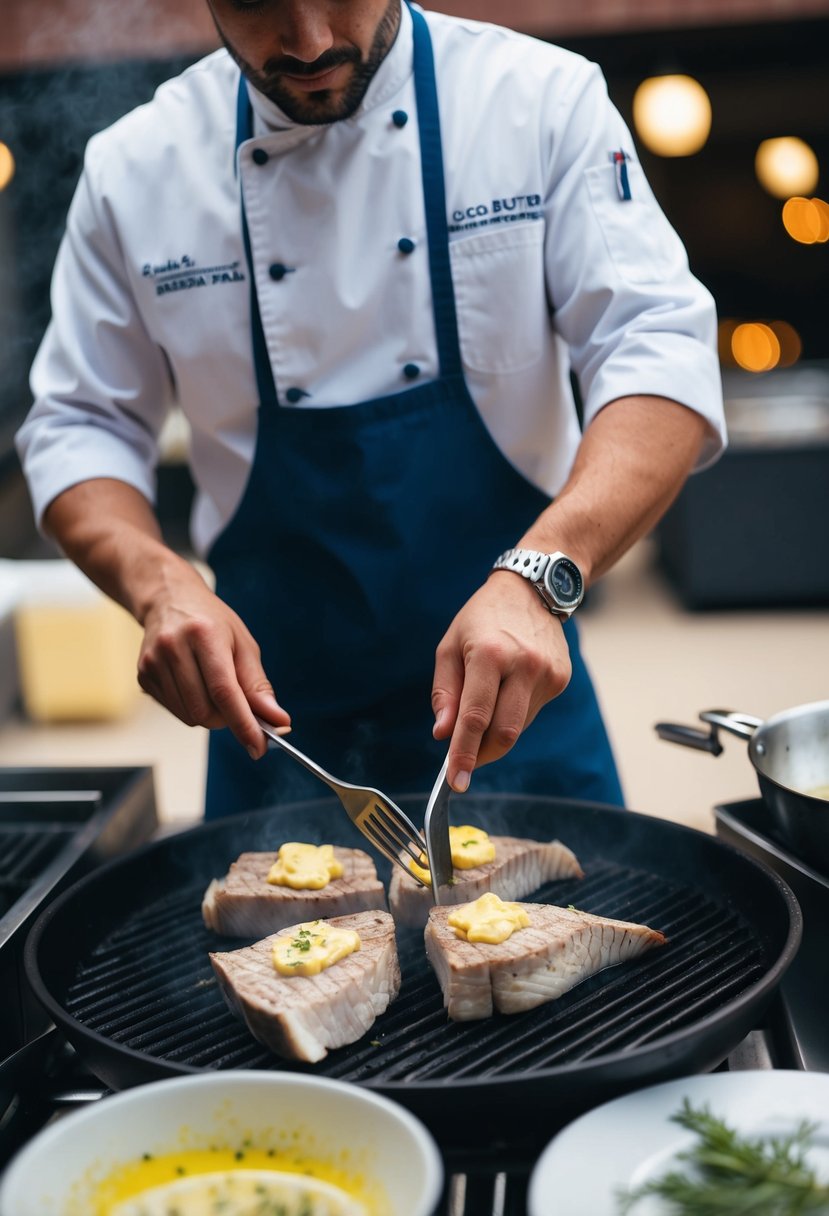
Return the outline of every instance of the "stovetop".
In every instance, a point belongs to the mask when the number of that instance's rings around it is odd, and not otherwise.
[[[715,817],[718,836],[772,868],[792,889],[799,903],[803,918],[803,935],[799,951],[783,979],[781,990],[787,1013],[792,1052],[800,1068],[829,1072],[829,1033],[826,1028],[825,1012],[829,1004],[829,952],[826,945],[829,932],[829,875],[823,875],[789,850],[777,833],[771,815],[761,798],[716,806]]]
[[[47,1026],[43,1012],[30,997],[22,976],[22,951],[24,939],[41,909],[68,885],[102,862],[127,852],[150,838],[158,825],[152,768],[146,767],[66,768],[0,768],[0,993],[0,1061]]]
[[[817,1021],[823,1009],[829,968],[822,942],[829,909],[829,880],[822,880],[826,889],[820,889],[799,863],[763,834],[763,804],[758,799],[716,808],[718,835],[771,865],[794,889],[804,907],[804,941],[801,953],[760,1023],[720,1065],[716,1071],[779,1068],[829,1070],[825,1031],[818,1034]],[[0,1051],[0,1172],[19,1148],[49,1122],[80,1106],[106,1097],[108,1091],[87,1069],[53,1026],[10,1054]],[[513,1141],[501,1144],[488,1143],[477,1150],[441,1144],[447,1183],[435,1216],[526,1216],[528,1182],[539,1151],[536,1143]],[[548,1139],[559,1129],[550,1126]]]
[[[54,1028],[0,1065],[0,1102],[13,1090],[15,1095],[0,1122],[0,1172],[19,1148],[50,1121],[91,1102],[100,1100],[110,1092],[87,1071],[72,1048],[63,1042]],[[487,1143],[476,1150],[441,1144],[446,1179],[443,1196],[434,1216],[526,1216],[528,1183],[539,1150],[523,1151],[520,1143]],[[751,1032],[715,1071],[733,1071],[803,1067],[794,1051],[785,1003],[776,998],[761,1025]],[[560,1129],[552,1127],[548,1139]]]

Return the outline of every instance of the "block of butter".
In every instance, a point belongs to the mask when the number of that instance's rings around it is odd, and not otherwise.
[[[21,590],[15,612],[15,632],[21,699],[26,714],[36,721],[75,721],[106,720],[123,716],[134,707],[141,693],[137,680],[136,669],[142,634],[141,628],[126,611],[102,594],[71,562],[54,560],[21,563]]]

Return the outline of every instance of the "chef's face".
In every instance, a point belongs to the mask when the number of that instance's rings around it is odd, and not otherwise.
[[[347,118],[357,110],[373,76],[394,41],[400,18],[400,0],[212,0],[208,0],[218,31],[227,48],[253,86],[278,105],[292,121],[304,124],[324,124]]]

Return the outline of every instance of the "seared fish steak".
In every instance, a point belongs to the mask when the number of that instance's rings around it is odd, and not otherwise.
[[[279,1056],[314,1063],[324,1058],[328,1051],[360,1039],[400,991],[400,972],[393,919],[386,911],[368,911],[329,919],[330,926],[356,932],[360,936],[361,948],[316,975],[280,975],[274,968],[272,957],[275,938],[297,932],[303,925],[297,924],[247,947],[227,952],[212,952],[209,956],[223,995],[231,1010],[244,1021],[254,1038]]]
[[[318,890],[309,888],[295,889],[269,883],[267,877],[278,856],[276,852],[244,853],[232,864],[227,875],[210,883],[203,898],[202,915],[207,927],[224,936],[259,938],[303,921],[387,908],[385,889],[378,879],[373,860],[362,850],[333,846],[334,858],[343,866],[343,874]]]
[[[438,978],[449,1017],[456,1022],[490,1017],[494,1011],[506,1014],[526,1011],[558,998],[577,984],[607,967],[632,959],[667,941],[663,934],[646,926],[592,915],[551,905],[527,903],[520,906],[529,914],[530,925],[516,930],[507,940],[499,943],[473,942],[460,938],[446,920],[454,909],[447,906],[432,907],[424,935],[427,956]]]
[[[506,901],[520,900],[550,881],[561,878],[583,878],[583,871],[574,853],[558,840],[547,842],[519,838],[492,836],[491,840],[496,850],[495,860],[470,869],[454,868],[454,882],[451,888],[441,891],[441,898],[452,904],[467,903],[490,891]],[[398,866],[394,866],[389,889],[389,904],[392,914],[399,923],[419,927],[425,926],[433,903],[430,889],[420,886],[414,877],[407,874]]]

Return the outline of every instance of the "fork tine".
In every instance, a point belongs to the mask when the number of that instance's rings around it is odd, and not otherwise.
[[[392,823],[410,843],[421,848],[425,847],[425,840],[422,834],[400,808],[387,797],[382,800],[375,798],[375,809],[381,817]]]
[[[269,741],[269,746],[277,745],[329,786],[337,796],[350,819],[385,857],[410,873],[400,856],[401,851],[407,853],[415,862],[420,863],[425,849],[425,841],[405,814],[380,791],[339,780],[282,737],[279,731],[260,718],[256,719]],[[372,804],[377,822],[372,821]],[[427,885],[413,874],[422,887]]]
[[[370,842],[389,860],[400,867],[409,877],[414,879],[419,885],[424,887],[427,885],[405,865],[399,853],[389,846],[378,832],[376,825],[368,817],[359,825],[360,829]]]
[[[396,848],[398,852],[402,851],[408,854],[416,863],[421,864],[425,851],[425,842],[419,841],[417,853],[412,848],[408,838],[398,831],[395,824],[381,815],[373,815],[370,811],[366,819],[374,828],[377,833],[381,833],[388,847]]]

